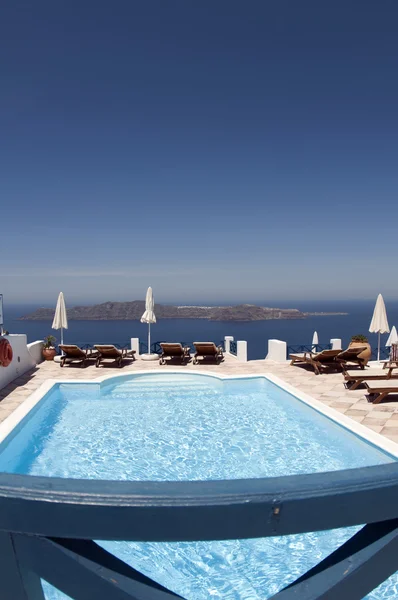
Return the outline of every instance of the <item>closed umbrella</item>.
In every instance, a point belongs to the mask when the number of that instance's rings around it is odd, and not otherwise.
[[[154,300],[151,286],[149,287],[146,294],[145,311],[141,318],[141,323],[148,323],[148,353],[141,358],[148,359],[154,359],[158,358],[158,354],[151,354],[151,347],[150,328],[151,324],[156,323],[156,317],[154,311]]]
[[[61,291],[58,297],[54,319],[52,325],[52,329],[57,329],[55,330],[61,329],[61,344],[63,344],[63,329],[67,329],[68,325],[66,309],[65,303],[64,296]]]
[[[376,302],[371,323],[370,324],[369,331],[372,333],[378,333],[378,345],[377,360],[380,361],[380,333],[387,333],[390,331],[387,319],[386,311],[384,302],[383,298],[381,294],[379,294]]]
[[[398,344],[398,336],[397,331],[395,326],[393,326],[389,337],[386,343],[386,347],[390,347],[394,344]]]
[[[318,339],[318,335],[316,331],[315,331],[313,335],[312,342],[312,351],[315,352],[317,351]]]

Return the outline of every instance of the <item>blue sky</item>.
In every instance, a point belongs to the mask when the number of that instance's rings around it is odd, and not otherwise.
[[[375,297],[379,291],[389,298],[398,298],[396,276],[396,239],[398,208],[398,3],[391,1],[283,1],[145,1],[24,2],[17,0],[2,8],[0,120],[0,195],[3,250],[0,254],[0,290],[8,301],[51,303],[61,288],[70,303],[143,298],[147,285],[152,285],[158,302],[255,301]]]

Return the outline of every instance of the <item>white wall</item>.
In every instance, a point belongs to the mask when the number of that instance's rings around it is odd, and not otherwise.
[[[140,354],[140,342],[139,338],[131,338],[131,350],[135,350],[136,354],[135,355],[136,358],[138,358]]]
[[[4,336],[11,344],[13,351],[13,359],[9,366],[6,367],[0,366],[0,389],[4,388],[8,384],[21,375],[33,368],[37,363],[41,361],[41,350],[43,346],[43,342],[38,341],[31,344],[27,345],[27,336],[24,334],[9,334],[11,335]]]
[[[35,362],[35,364],[37,364],[43,361],[42,351],[44,345],[43,341],[39,340],[28,344],[27,345],[28,351],[31,356]]]
[[[274,339],[268,339],[268,353],[265,360],[271,360],[277,362],[286,362],[287,358],[287,345],[285,341],[278,340]]]

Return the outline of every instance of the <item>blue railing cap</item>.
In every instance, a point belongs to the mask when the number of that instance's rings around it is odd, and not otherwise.
[[[147,541],[184,541],[249,538],[291,534],[350,526],[390,519],[397,517],[398,477],[398,462],[390,464],[333,472],[260,479],[216,481],[162,482],[134,482],[62,479],[0,473],[0,530],[60,537]]]

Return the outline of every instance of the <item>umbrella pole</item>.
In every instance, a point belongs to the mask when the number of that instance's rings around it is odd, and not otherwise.
[[[150,323],[148,323],[148,354],[151,354],[150,336]]]
[[[378,352],[377,359],[379,363],[380,360],[380,330],[378,333]]]

